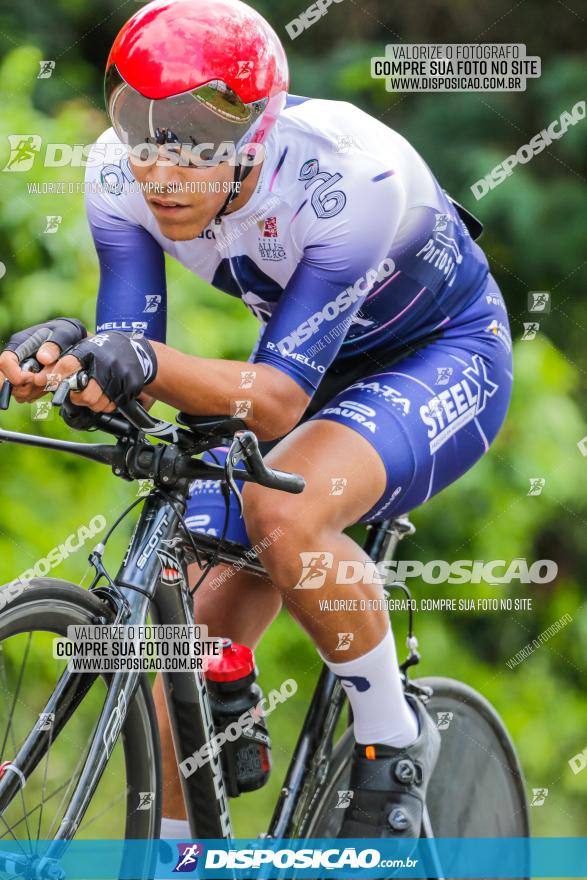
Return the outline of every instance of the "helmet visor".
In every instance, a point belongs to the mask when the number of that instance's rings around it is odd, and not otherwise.
[[[165,145],[186,155],[193,164],[213,164],[213,159],[228,143],[238,150],[242,146],[267,105],[267,99],[246,104],[221,81],[215,80],[179,95],[160,99],[148,99],[125,82],[113,64],[107,71],[105,83],[106,106],[113,126],[120,140],[133,149],[145,144],[158,146]]]

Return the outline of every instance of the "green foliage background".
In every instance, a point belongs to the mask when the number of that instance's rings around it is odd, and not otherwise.
[[[458,677],[480,690],[500,710],[519,748],[528,787],[550,788],[544,807],[531,809],[535,834],[584,836],[587,825],[587,773],[573,775],[567,761],[587,746],[585,653],[587,617],[584,594],[587,463],[576,446],[585,435],[585,201],[587,123],[582,122],[476,204],[468,187],[585,95],[580,16],[567,5],[545,0],[511,6],[508,0],[482,5],[453,0],[390,5],[384,0],[333,4],[327,16],[293,43],[283,27],[305,7],[296,0],[258,1],[253,4],[267,15],[283,39],[290,57],[293,93],[353,101],[404,134],[420,150],[447,190],[478,214],[487,226],[482,244],[508,303],[515,342],[515,392],[507,422],[488,456],[456,484],[413,514],[419,532],[401,552],[407,559],[554,559],[560,568],[556,581],[547,585],[414,587],[416,596],[532,597],[532,611],[418,615],[417,630],[422,649],[421,673]],[[44,142],[89,143],[107,126],[101,99],[102,70],[111,40],[137,3],[23,0],[0,8],[0,168],[9,157],[7,134],[38,133]],[[29,174],[0,173],[0,258],[6,270],[0,281],[0,340],[28,324],[59,314],[76,315],[92,326],[98,271],[80,195],[29,195],[27,182],[82,181],[83,169],[43,168],[39,160]],[[0,448],[0,581],[11,580],[98,512],[111,521],[137,491],[94,465],[8,445]],[[542,59],[542,76],[520,94],[407,95],[385,92],[382,81],[370,79],[370,56],[384,54],[384,44],[398,42],[521,42]],[[271,716],[275,769],[270,786],[235,803],[238,833],[255,835],[266,824],[319,668],[314,648],[287,615],[279,617],[257,653],[265,690],[292,676],[299,681],[299,693]],[[169,343],[207,357],[246,359],[255,337],[255,322],[239,303],[210,289],[179,266],[169,263],[170,316]],[[553,310],[540,318],[540,333],[534,342],[520,340],[529,290],[550,290]],[[72,433],[57,419],[33,423],[29,409],[14,407],[0,418],[4,427],[65,437]],[[505,661],[567,612],[573,622],[514,670]],[[55,575],[87,582],[87,564],[82,551],[60,566]],[[108,558],[115,567],[131,529],[128,522],[113,541]],[[57,60],[52,79],[37,80],[40,59]],[[64,217],[57,235],[43,234],[47,214]],[[540,497],[528,496],[529,479],[542,476],[547,481]],[[405,622],[399,617],[393,624],[402,651]]]

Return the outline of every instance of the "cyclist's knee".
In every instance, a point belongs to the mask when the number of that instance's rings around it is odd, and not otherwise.
[[[295,582],[299,575],[300,553],[314,549],[319,545],[329,546],[328,535],[330,528],[315,515],[311,504],[300,504],[299,499],[283,497],[282,493],[276,493],[282,497],[276,498],[269,497],[268,493],[251,493],[245,499],[244,514],[247,531],[252,545],[270,572],[273,582],[280,590]]]
[[[279,498],[272,497],[273,493],[265,491],[256,491],[257,487],[251,486],[246,488],[243,495],[244,505],[244,518],[247,532],[252,545],[257,544],[272,533],[286,532],[290,539],[296,530],[297,522],[300,518],[300,512],[296,503],[292,504],[290,498],[283,497],[284,493],[275,493]]]

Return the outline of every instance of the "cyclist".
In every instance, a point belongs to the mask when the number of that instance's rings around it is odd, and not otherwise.
[[[348,103],[288,96],[288,65],[278,37],[260,15],[238,0],[156,0],[132,16],[116,38],[106,66],[106,102],[112,125],[97,141],[88,170],[87,208],[101,269],[96,332],[92,336],[73,318],[47,322],[52,335],[36,356],[45,368],[37,375],[21,372],[19,362],[35,348],[34,327],[13,336],[0,359],[0,367],[21,402],[43,395],[50,372],[64,378],[83,366],[92,378],[86,390],[71,395],[70,422],[82,426],[87,411],[106,412],[143,393],[192,414],[223,415],[238,412],[260,439],[273,442],[269,464],[304,476],[308,488],[298,497],[250,485],[244,487],[244,520],[235,504],[230,513],[228,538],[258,545],[269,581],[236,572],[203,585],[196,597],[196,616],[212,633],[254,646],[284,603],[345,687],[353,711],[356,746],[350,786],[354,793],[341,830],[342,837],[419,836],[425,792],[439,751],[439,734],[418,699],[404,697],[388,614],[379,602],[383,594],[364,551],[343,531],[348,527],[409,512],[465,473],[486,452],[505,418],[511,387],[511,347],[505,305],[485,259],[453,204],[416,150],[396,132]],[[166,308],[165,253],[223,292],[241,299],[261,322],[260,338],[248,362],[204,358],[174,350],[165,344]],[[156,688],[167,781],[162,836],[188,836],[161,688]],[[219,484],[195,483],[188,513],[191,526],[220,535],[225,512]]]

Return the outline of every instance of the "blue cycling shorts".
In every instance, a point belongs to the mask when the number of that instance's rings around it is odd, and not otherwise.
[[[512,375],[511,338],[505,305],[495,281],[491,276],[478,300],[453,319],[446,317],[441,335],[387,368],[376,371],[352,383],[322,406],[311,418],[331,420],[346,425],[366,438],[378,453],[386,467],[387,485],[382,496],[360,522],[373,522],[410,512],[468,471],[488,449],[503,423],[511,397]],[[225,517],[225,505],[218,481],[198,480],[193,484],[187,515],[189,529],[221,536]],[[227,538],[251,546],[234,497],[230,508]],[[217,449],[216,457],[223,460],[227,450]]]

